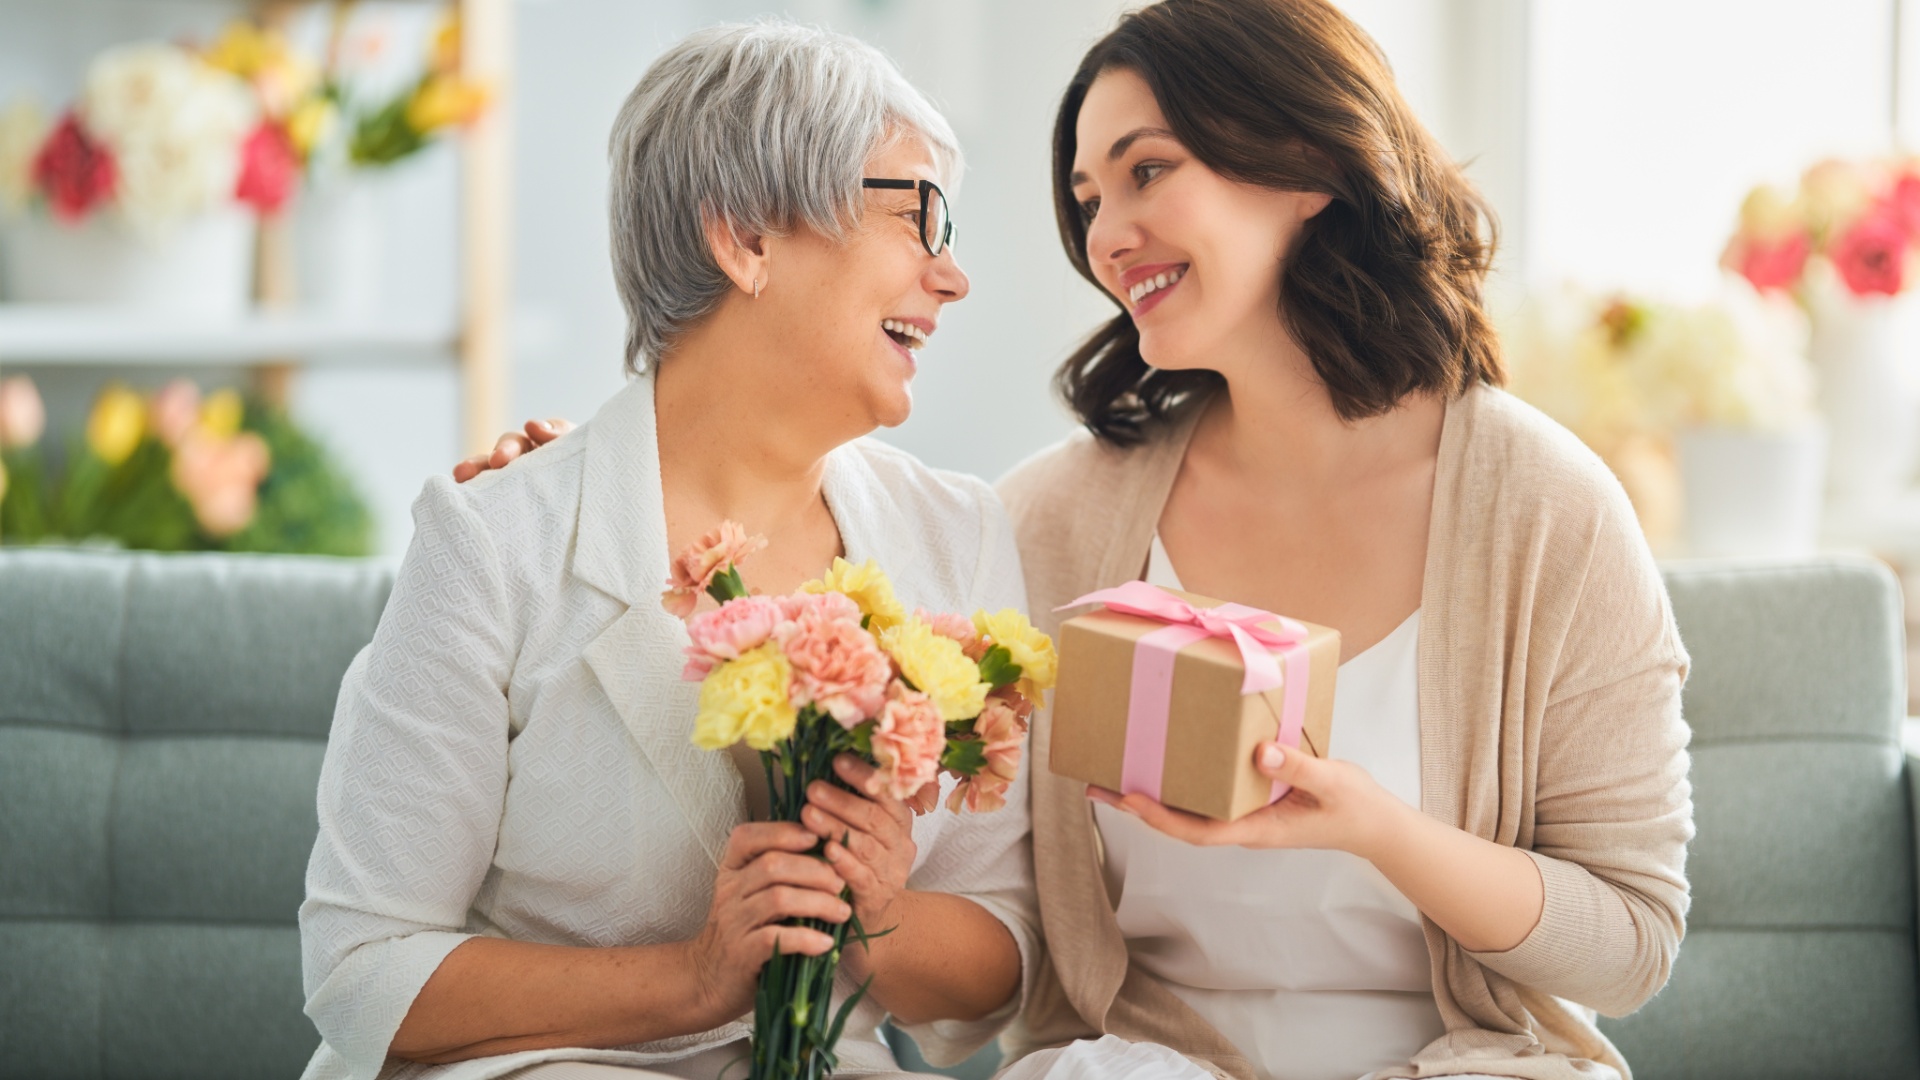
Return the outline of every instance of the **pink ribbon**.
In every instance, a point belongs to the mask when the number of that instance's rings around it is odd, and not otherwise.
[[[1055,611],[1100,602],[1109,610],[1169,624],[1136,640],[1122,771],[1122,794],[1138,792],[1159,802],[1163,781],[1175,658],[1184,647],[1209,637],[1230,638],[1239,649],[1244,670],[1241,694],[1262,693],[1286,685],[1277,742],[1297,748],[1303,731],[1310,664],[1305,642],[1309,632],[1303,623],[1234,602],[1200,609],[1164,589],[1142,581],[1130,581],[1118,586],[1089,593]],[[1282,798],[1291,788],[1275,779],[1269,803]],[[1282,627],[1278,632],[1260,624],[1276,622]]]

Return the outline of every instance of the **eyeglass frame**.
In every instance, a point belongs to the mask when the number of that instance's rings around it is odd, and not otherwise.
[[[862,189],[917,190],[919,194],[921,219],[920,234],[924,248],[929,255],[936,258],[953,244],[955,232],[951,211],[951,204],[941,189],[931,181],[923,179],[919,180],[864,177],[862,181]],[[937,192],[948,208],[944,232],[937,247],[927,239],[927,221],[931,198]]]

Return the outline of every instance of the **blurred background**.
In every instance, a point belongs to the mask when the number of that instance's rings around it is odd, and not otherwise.
[[[1058,93],[1082,52],[1128,6],[1107,0],[490,0],[318,3],[277,0],[0,0],[0,542],[397,555],[410,539],[409,504],[424,480],[525,417],[587,418],[621,383],[622,318],[607,271],[603,145],[620,100],[659,50],[700,25],[776,14],[847,31],[879,45],[950,115],[969,157],[954,209],[974,290],[924,356],[912,420],[880,435],[936,465],[993,477],[1072,428],[1047,388],[1054,365],[1110,308],[1060,255],[1047,189],[1047,140]],[[1349,0],[1341,6],[1378,39],[1412,105],[1498,208],[1502,242],[1492,292],[1519,392],[1574,429],[1616,468],[1661,555],[1790,554],[1831,547],[1866,548],[1903,567],[1920,555],[1920,334],[1910,297],[1920,192],[1920,27],[1917,0]]]

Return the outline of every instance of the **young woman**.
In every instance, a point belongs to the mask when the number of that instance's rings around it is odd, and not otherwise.
[[[1680,691],[1687,664],[1658,574],[1618,483],[1573,437],[1496,388],[1503,373],[1480,293],[1492,248],[1484,205],[1404,104],[1374,43],[1325,0],[1168,0],[1130,15],[1090,51],[1064,96],[1055,131],[1054,191],[1067,255],[1122,310],[1063,366],[1056,382],[1088,432],[1042,453],[1003,480],[1036,613],[1133,577],[1336,627],[1344,639],[1329,760],[1262,745],[1256,764],[1294,789],[1275,805],[1227,825],[1055,777],[1046,769],[1047,721],[1033,731],[1034,858],[1053,986],[1028,1008],[1026,1036],[1052,1049],[1014,1067],[1013,1076],[1207,1075],[1314,1080],[1480,1074],[1562,1080],[1626,1075],[1625,1063],[1593,1025],[1594,1011],[1629,1013],[1663,986],[1683,930],[1691,814]]]
[[[937,1058],[960,1059],[988,1040],[1015,1009],[1034,935],[1023,790],[997,814],[913,816],[900,801],[816,784],[800,824],[748,820],[753,790],[726,755],[697,750],[688,739],[699,687],[681,679],[686,627],[660,606],[671,557],[727,517],[772,541],[747,569],[756,587],[782,593],[823,572],[837,555],[883,562],[906,605],[961,611],[1021,605],[1023,589],[1008,520],[983,481],[939,472],[861,436],[908,415],[915,348],[969,285],[947,248],[939,185],[958,174],[959,152],[948,125],[876,50],[844,37],[778,22],[704,30],[671,49],[650,68],[619,113],[611,141],[612,235],[617,284],[629,315],[629,382],[575,438],[517,469],[468,485],[431,482],[415,506],[416,532],[375,636],[346,674],[320,780],[319,829],[300,915],[308,1010],[323,1038],[309,1078],[437,1077],[441,1080],[714,1077],[743,1054],[757,973],[773,949],[819,955],[832,938],[785,921],[795,915],[897,929],[844,957],[842,990],[872,980],[839,1048],[842,1075],[900,1075],[876,1029],[885,1013],[911,1028]],[[839,774],[858,789],[872,773],[848,756]]]
[[[1056,384],[1087,430],[1024,464],[999,485],[1014,522],[1036,617],[1095,589],[1138,578],[1329,625],[1344,636],[1330,757],[1323,761],[1268,743],[1255,763],[1294,788],[1280,803],[1225,825],[1051,775],[1045,715],[1032,733],[1033,851],[1048,964],[1030,998],[1009,1080],[1117,1080],[1198,1076],[1300,1080],[1451,1076],[1619,1080],[1628,1070],[1592,1020],[1633,1011],[1664,984],[1685,926],[1684,850],[1693,832],[1680,696],[1687,665],[1660,579],[1618,483],[1572,436],[1501,391],[1499,349],[1481,303],[1492,225],[1480,199],[1406,107],[1375,44],[1325,0],[1166,0],[1129,15],[1088,53],[1064,97],[1055,132],[1054,190],[1067,257],[1121,309],[1061,370]],[[469,473],[552,437],[535,424]]]

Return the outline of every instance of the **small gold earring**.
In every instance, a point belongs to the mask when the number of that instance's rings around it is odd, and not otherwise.
[[[757,300],[761,290],[761,281],[756,277],[753,282],[753,298]]]

